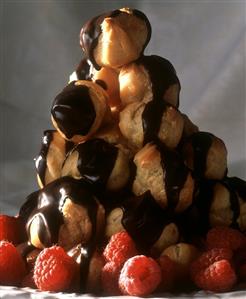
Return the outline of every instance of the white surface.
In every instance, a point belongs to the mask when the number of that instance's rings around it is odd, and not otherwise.
[[[88,294],[80,295],[73,293],[69,294],[65,293],[58,293],[42,292],[30,289],[31,288],[23,288],[21,289],[9,287],[0,287],[0,298],[7,299],[13,298],[34,299],[48,299],[55,298],[59,299],[72,298],[95,298],[100,299],[104,298],[119,299],[128,299],[133,298],[137,299],[143,297],[121,296],[97,297],[92,296]],[[210,292],[205,292],[201,291],[193,294],[182,294],[178,295],[162,294],[158,297],[151,297],[156,299],[166,299],[170,298],[175,299],[185,299],[189,298],[210,299],[222,298],[224,299],[229,298],[242,299],[246,299],[246,292],[242,291],[224,293],[218,294],[214,294]]]

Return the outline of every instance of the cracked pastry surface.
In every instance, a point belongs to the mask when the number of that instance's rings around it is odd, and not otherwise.
[[[192,170],[196,178],[217,179],[223,179],[227,172],[227,150],[223,141],[214,135],[210,133],[206,132],[196,132],[189,136],[184,144],[183,149],[183,154],[184,160],[188,167]]]
[[[153,100],[147,103],[137,102],[127,105],[120,113],[120,117],[119,126],[123,136],[125,137],[131,147],[135,148],[135,150],[141,149],[147,142],[151,142],[157,138],[168,147],[175,148],[179,142],[181,138],[183,130],[184,122],[182,115],[177,109],[163,101],[154,102]]]
[[[140,56],[149,41],[151,33],[151,26],[146,16],[141,12],[135,9],[123,8],[97,16],[86,23],[81,30],[80,37],[80,44],[87,57],[88,57],[96,69],[100,69],[101,66],[106,66],[114,68],[118,68],[123,65],[135,60]]]
[[[133,63],[123,66],[120,70],[119,76],[120,94],[123,107],[134,102],[148,102],[156,98],[160,100],[164,100],[175,107],[179,107],[179,95],[181,87],[180,82],[177,76],[176,71],[171,63],[166,59],[156,55],[149,56],[143,56]]]
[[[193,198],[194,185],[194,181],[189,170],[184,164],[177,152],[168,149],[162,146],[150,143],[144,146],[134,157],[134,162],[136,165],[136,175],[132,189],[135,195],[140,195],[149,190],[156,201],[163,209],[168,208],[178,212],[184,211],[192,202]]]

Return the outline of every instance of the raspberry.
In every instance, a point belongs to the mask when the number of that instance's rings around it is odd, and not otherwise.
[[[161,291],[169,291],[172,289],[176,276],[176,263],[169,258],[168,256],[164,255],[163,254],[157,261],[161,268],[162,278],[160,286],[159,286]]]
[[[194,278],[196,274],[205,269],[214,263],[220,260],[224,260],[224,259],[229,261],[232,259],[233,255],[233,253],[230,249],[226,248],[214,248],[210,250],[205,252],[198,257],[197,259],[192,262],[190,269],[191,273],[191,277]]]
[[[109,242],[104,250],[103,254],[107,262],[113,262],[120,266],[121,265],[129,258],[138,254],[134,241],[132,239],[126,231],[122,231],[120,232],[115,234],[111,237]]]
[[[161,269],[159,265],[151,258],[147,257],[143,255],[137,255],[127,260],[124,265],[121,271],[119,279],[119,286],[123,294],[135,296],[142,296],[147,295],[153,292],[157,287],[161,281]]]
[[[34,270],[34,279],[35,283],[40,290],[47,291],[62,291],[67,290],[74,276],[76,269],[76,265],[73,259],[69,256],[67,254],[62,247],[57,246],[53,246],[49,248],[46,248],[39,254],[35,263]]]
[[[215,292],[223,292],[231,290],[231,288],[235,285],[236,281],[236,274],[229,261],[224,259],[213,263],[213,264],[207,267],[206,269],[202,270],[195,275],[194,280],[195,284],[202,289]]]
[[[26,271],[25,266],[25,264],[20,254],[16,248],[13,244],[7,241],[0,241],[0,284],[7,285],[19,285],[19,284],[22,280],[24,276]]]
[[[216,227],[211,229],[210,229],[207,234],[206,242],[207,246],[208,249],[215,248],[228,248],[234,251],[242,247],[245,243],[245,236],[239,231],[235,229],[228,227]]]
[[[33,272],[32,274],[31,272],[27,274],[23,279],[21,285],[21,287],[27,287],[35,289],[37,288],[35,282],[34,283]]]
[[[121,267],[119,267],[116,263],[112,262],[109,262],[104,265],[104,266],[101,273],[102,287],[105,293],[109,295],[120,295],[121,293],[119,288],[118,281],[120,273]]]
[[[22,240],[21,236],[22,232],[22,224],[19,218],[14,217],[5,215],[0,215],[0,240],[5,240],[10,242],[14,244],[15,245],[19,244]],[[24,232],[24,227],[23,230]]]

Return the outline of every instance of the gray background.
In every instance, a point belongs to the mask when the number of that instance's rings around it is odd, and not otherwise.
[[[105,11],[124,6],[134,7],[144,11],[152,24],[152,38],[145,53],[163,55],[174,64],[182,85],[180,110],[185,113],[203,130],[211,132],[224,140],[228,150],[228,159],[229,175],[237,176],[246,179],[246,53],[246,1],[36,1],[0,1],[0,129],[0,212],[14,214],[29,193],[37,188],[33,160],[39,151],[43,130],[51,128],[50,115],[50,107],[55,96],[67,82],[69,75],[74,69],[82,57],[78,39],[81,26],[91,17]]]

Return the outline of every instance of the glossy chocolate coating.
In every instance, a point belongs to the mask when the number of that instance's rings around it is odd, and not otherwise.
[[[139,248],[143,250],[147,250],[157,241],[161,234],[165,225],[169,224],[171,221],[171,214],[164,211],[160,207],[156,202],[149,191],[140,196],[132,199],[123,209],[122,224],[127,231],[131,236],[137,244]]]
[[[94,107],[89,91],[89,87],[82,85],[75,85],[73,81],[56,97],[52,106],[51,113],[59,128],[69,140],[75,135],[87,135],[90,129],[93,124],[96,117],[96,113]]]
[[[78,80],[91,80],[93,72],[93,66],[91,62],[88,59],[84,58],[80,61],[80,62],[75,71],[77,79]]]
[[[97,46],[99,37],[102,32],[101,27],[101,25],[104,19],[108,17],[111,18],[117,17],[119,14],[128,13],[126,12],[118,9],[98,16],[93,18],[86,23],[83,27],[80,33],[80,44],[85,53],[88,58],[92,63],[97,70],[101,69],[100,68],[100,67],[96,62],[94,55],[94,50]],[[145,44],[143,45],[142,54],[144,50],[150,39],[151,35],[151,26],[146,16],[141,11],[134,9],[133,9],[131,13],[144,21],[147,27],[147,36]]]
[[[151,55],[149,56],[141,56],[136,62],[136,63],[144,66],[149,75],[151,84],[152,86],[153,100],[155,101],[159,101],[164,98],[163,97],[168,88],[172,85],[177,84],[180,86],[180,82],[177,76],[176,71],[174,67],[171,63],[171,62],[164,58],[156,55]]]
[[[197,132],[193,134],[192,134],[190,138],[189,139],[193,148],[194,154],[194,175],[199,178],[204,176],[207,168],[206,162],[207,164],[207,158],[208,152],[212,144],[214,136],[213,134],[206,132]]]
[[[37,172],[41,181],[44,187],[45,183],[46,184],[45,180],[45,176],[47,168],[47,157],[49,150],[51,144],[54,139],[54,134],[57,132],[54,130],[46,130],[43,135],[41,149],[39,155],[34,159]],[[67,153],[71,150],[74,144],[75,143],[64,140],[65,145],[64,146],[64,158]]]
[[[77,165],[79,171],[82,177],[97,187],[101,188],[106,186],[109,177],[114,167],[115,163],[118,153],[118,148],[110,144],[102,139],[96,138],[97,139],[92,139],[80,144],[76,146],[75,151],[77,151],[79,155]]]
[[[34,218],[37,218],[39,223],[37,234],[42,244],[46,247],[52,246],[58,242],[59,231],[63,221],[62,208],[67,198],[71,199],[73,202],[82,206],[87,210],[93,228],[92,237],[95,236],[97,213],[98,205],[93,195],[90,191],[87,183],[76,180],[70,177],[62,177],[47,185],[42,189],[33,193],[28,196],[26,201],[22,206],[20,210],[20,217],[26,222],[26,230],[30,241],[30,226]]]
[[[142,116],[142,123],[144,135],[144,144],[152,141],[157,138],[160,127],[163,114],[167,108],[171,106],[163,100],[164,93],[171,85],[176,84],[180,84],[179,80],[176,74],[176,72],[172,64],[167,60],[159,56],[155,55],[149,56],[142,56],[136,63],[144,66],[147,71],[149,75],[152,86],[153,99],[147,103],[144,109]]]
[[[176,151],[168,149],[168,148],[159,142],[158,141],[157,146],[160,152],[161,158],[161,165],[163,170],[164,176],[164,184],[166,192],[168,204],[168,210],[174,210],[177,205],[179,201],[179,196],[189,174],[189,170],[185,165],[180,155]]]

